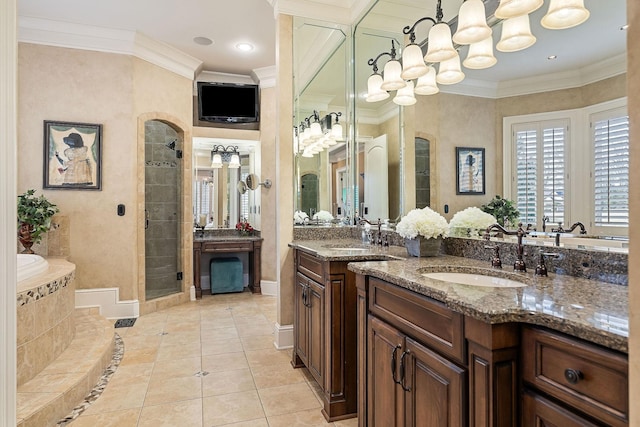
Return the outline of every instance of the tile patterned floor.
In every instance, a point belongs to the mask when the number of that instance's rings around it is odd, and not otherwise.
[[[276,298],[243,292],[239,294],[206,295],[200,300],[140,317],[133,327],[116,329],[124,342],[125,350],[123,359],[102,395],[69,426],[74,427],[211,427],[215,426],[256,427],[328,426],[341,427],[357,427],[357,418],[328,424],[321,414],[318,386],[305,369],[293,369],[290,364],[290,350],[279,351],[274,348],[272,326],[276,320]]]

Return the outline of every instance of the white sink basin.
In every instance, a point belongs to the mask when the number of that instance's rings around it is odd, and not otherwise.
[[[471,286],[508,288],[522,287],[526,287],[528,284],[508,279],[477,274],[446,272],[436,272],[434,273],[424,273],[422,276],[429,278],[452,283],[469,285]]]

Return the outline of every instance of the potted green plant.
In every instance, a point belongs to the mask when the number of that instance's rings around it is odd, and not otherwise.
[[[503,198],[497,194],[489,203],[481,206],[482,210],[494,216],[499,224],[504,227],[508,224],[515,225],[519,217],[520,213],[515,207],[513,201]]]
[[[43,195],[39,196],[35,196],[35,190],[31,189],[25,193],[18,196],[17,214],[18,238],[25,249],[21,253],[33,253],[31,246],[41,240],[43,236],[51,227],[51,219],[59,210],[56,205],[48,201]]]

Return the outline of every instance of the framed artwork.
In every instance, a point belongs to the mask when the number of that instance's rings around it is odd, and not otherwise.
[[[485,148],[456,147],[456,194],[461,195],[485,195]]]
[[[102,124],[75,123],[52,121],[44,121],[44,161],[43,188],[52,189],[101,190],[101,162]]]

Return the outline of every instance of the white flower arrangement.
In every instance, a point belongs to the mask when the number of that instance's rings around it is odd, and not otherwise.
[[[334,218],[332,214],[327,211],[323,210],[319,210],[316,214],[313,215],[313,220],[316,220],[325,222],[332,221]]]
[[[304,224],[309,221],[309,217],[306,212],[301,211],[297,210],[299,211],[295,211],[294,216],[294,224]]]
[[[451,220],[449,224],[452,235],[463,236],[467,236],[469,229],[474,230],[483,230],[496,222],[495,217],[483,211],[477,207],[469,207],[456,213]]]
[[[428,238],[447,237],[449,230],[449,226],[445,218],[438,213],[427,207],[412,210],[405,216],[401,220],[396,227],[396,231],[402,238],[412,239],[419,235]]]

